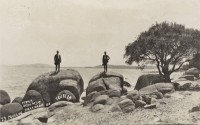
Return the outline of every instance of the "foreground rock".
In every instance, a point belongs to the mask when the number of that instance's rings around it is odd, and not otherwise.
[[[14,118],[22,114],[23,108],[19,103],[9,103],[11,104],[7,104],[1,107],[0,110],[0,114],[1,122]]]
[[[158,74],[145,74],[147,75],[142,75],[138,78],[135,88],[137,90],[139,90],[147,86],[157,83],[161,83],[165,82],[165,79],[161,76]]]
[[[68,70],[62,70],[58,73],[51,72],[41,75],[34,80],[30,85],[27,90],[27,93],[31,93],[29,92],[31,91],[35,93],[38,92],[37,96],[38,98],[40,93],[42,99],[43,99],[45,107],[46,106],[48,106],[56,101],[56,99],[67,98],[69,102],[70,101],[69,98],[71,98],[73,102],[79,102],[80,96],[82,94],[84,86],[83,80],[79,73],[77,71],[70,69],[66,69]],[[32,96],[29,96],[26,94],[23,99],[23,102],[28,101],[32,100]],[[66,93],[59,95],[59,93],[64,90],[66,90],[70,92],[71,93],[69,94]],[[72,92],[73,96],[71,95]]]
[[[2,90],[0,90],[0,104],[3,105],[10,103],[11,100],[10,97],[6,91]]]

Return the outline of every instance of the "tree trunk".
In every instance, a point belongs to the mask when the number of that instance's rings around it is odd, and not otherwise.
[[[169,73],[165,74],[164,73],[165,82],[170,83],[171,82],[170,75]]]

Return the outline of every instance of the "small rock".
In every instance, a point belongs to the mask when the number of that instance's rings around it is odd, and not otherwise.
[[[166,98],[171,98],[171,95],[167,93],[163,96]]]
[[[96,104],[101,104],[105,105],[107,102],[109,98],[109,96],[107,95],[101,95],[97,97],[94,102],[94,106]]]
[[[146,104],[147,103],[141,100],[137,100],[135,103],[135,107],[137,108],[140,107],[144,107]]]
[[[85,100],[87,98],[84,96],[80,98],[83,100]]]
[[[13,103],[17,103],[21,104],[22,100],[22,97],[17,97],[11,102]]]
[[[147,109],[151,109],[156,108],[156,104],[151,104],[149,105],[145,105],[144,108]]]
[[[185,90],[184,95],[192,95],[192,93],[188,91],[186,91]]]
[[[114,105],[111,107],[111,111],[114,112],[122,111],[120,107],[118,106],[120,105]]]
[[[43,123],[47,123],[48,119],[49,118],[38,118],[39,121]]]
[[[94,104],[96,105],[92,106],[91,110],[94,112],[101,110],[104,108],[104,105],[100,104]]]
[[[148,95],[143,95],[142,98],[143,101],[147,103],[145,104],[151,104],[151,97]]]
[[[57,108],[66,106],[74,104],[72,102],[62,101],[58,101],[60,102],[53,103],[48,109],[48,111],[52,112],[53,111]]]
[[[128,92],[128,93],[126,97],[130,99],[134,102],[140,99],[140,95],[138,91],[136,90],[135,90]]]
[[[127,87],[131,87],[131,84],[126,81],[125,82],[124,80],[123,85]]]
[[[200,103],[199,105],[192,108],[191,112],[193,112],[200,111]]]
[[[114,101],[114,99],[110,98],[109,98],[106,104],[108,105],[112,105]]]
[[[95,91],[90,93],[86,96],[86,97],[84,101],[84,105],[86,105],[94,101],[97,97],[101,95],[99,92]]]
[[[128,99],[123,99],[125,100],[120,101],[118,104],[120,108],[121,108],[123,112],[127,113],[133,111],[135,109],[135,105],[132,100]]]
[[[156,104],[157,100],[155,98],[151,98],[151,104]]]
[[[108,95],[110,97],[120,97],[121,96],[121,92],[113,89],[109,89],[111,90],[106,90],[100,91],[101,95]]]
[[[123,95],[127,95],[128,94],[128,90],[125,88],[124,87],[122,91]]]

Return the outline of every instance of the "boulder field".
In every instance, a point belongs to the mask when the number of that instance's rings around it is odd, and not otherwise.
[[[1,94],[0,103],[0,114],[1,122],[11,119],[16,123],[29,123],[29,121],[36,123],[48,123],[48,119],[49,119],[56,113],[56,109],[68,106],[87,109],[93,112],[120,112],[127,113],[131,112],[137,108],[152,109],[157,107],[157,99],[161,99],[165,97],[170,99],[171,93],[177,90],[187,90],[193,88],[195,82],[195,90],[199,90],[200,83],[198,78],[196,77],[199,72],[195,69],[195,73],[191,73],[191,69],[181,77],[177,82],[169,83],[165,83],[163,78],[156,74],[149,74],[143,75],[139,77],[134,90],[128,91],[124,86],[130,87],[130,84],[124,81],[124,77],[120,74],[113,72],[106,72],[108,73],[101,72],[93,76],[89,82],[86,91],[86,95],[83,103],[79,103],[80,97],[83,92],[84,87],[84,83],[82,78],[80,74],[76,71],[71,69],[62,70],[58,73],[51,72],[43,74],[37,77],[29,86],[23,98],[17,97],[11,102],[10,98],[7,92],[3,90],[0,90],[0,96]],[[192,112],[199,111],[199,105],[191,109]],[[38,111],[39,115],[34,112]],[[184,84],[179,84],[184,81]]]

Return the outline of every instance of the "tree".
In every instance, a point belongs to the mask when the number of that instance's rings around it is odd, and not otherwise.
[[[188,61],[192,56],[192,55],[198,51],[196,47],[194,46],[198,43],[200,36],[200,32],[197,30],[184,28],[186,27],[180,24],[163,22],[163,23],[152,25],[148,30],[149,31],[142,32],[138,37],[133,43],[129,43],[125,48],[125,51],[124,58],[127,58],[126,63],[130,64],[130,65],[134,62],[138,63],[143,62],[147,63],[156,64],[159,74],[163,76],[164,77],[166,82],[171,82],[170,77],[170,75],[174,72],[179,70],[184,63]]]

